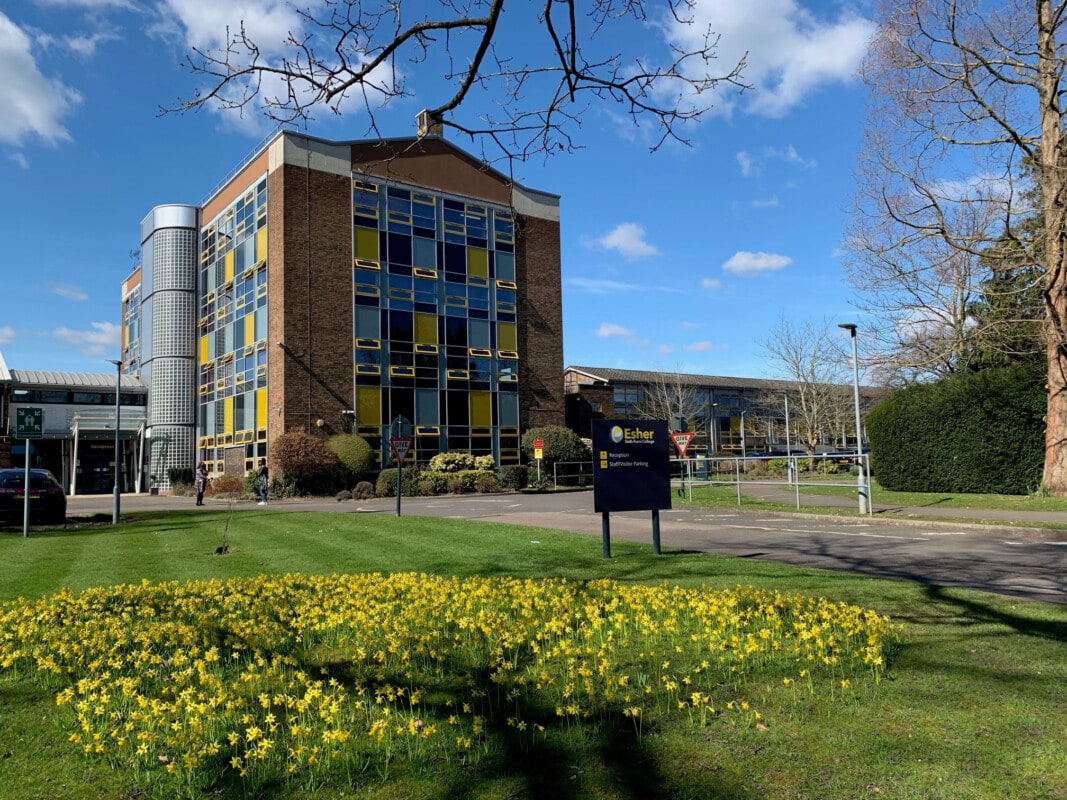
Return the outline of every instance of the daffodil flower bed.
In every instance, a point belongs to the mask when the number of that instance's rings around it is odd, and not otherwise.
[[[846,693],[878,683],[901,628],[875,613],[842,603],[753,589],[718,591],[593,581],[450,578],[416,574],[307,576],[294,574],[224,581],[123,585],[0,604],[0,667],[20,679],[45,680],[70,726],[69,741],[87,754],[152,773],[171,774],[189,789],[218,783],[220,774],[251,783],[286,779],[313,786],[337,771],[385,778],[394,761],[477,760],[499,735],[529,744],[559,725],[572,730],[606,723],[631,725],[638,736],[661,715],[685,715],[692,724],[764,724],[749,703],[754,688],[785,685],[811,693]]]

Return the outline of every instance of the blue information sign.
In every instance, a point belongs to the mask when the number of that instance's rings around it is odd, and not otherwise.
[[[670,473],[670,453],[671,441],[666,421],[652,420],[592,420],[594,507],[597,512],[671,509]]]

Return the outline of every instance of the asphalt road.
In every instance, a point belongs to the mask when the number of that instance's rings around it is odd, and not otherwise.
[[[1003,594],[1067,604],[1067,532],[1033,528],[1004,528],[969,525],[948,520],[932,522],[849,518],[683,507],[660,512],[661,548],[701,551],[874,576],[904,579],[937,586],[970,587]],[[401,499],[401,513],[405,515],[487,520],[572,531],[602,538],[602,516],[594,512],[591,491],[538,495],[510,494]],[[396,515],[395,498],[340,502],[330,499],[273,502],[267,509],[278,513],[307,510]],[[652,543],[651,512],[629,512],[610,515],[610,539]],[[122,513],[195,507],[192,498],[123,495],[121,502]],[[112,496],[81,496],[69,498],[68,513],[73,519],[112,512]],[[253,502],[240,502],[236,508],[263,511]],[[222,502],[208,499],[208,508]]]

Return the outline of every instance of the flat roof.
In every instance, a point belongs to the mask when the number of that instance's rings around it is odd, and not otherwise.
[[[12,383],[23,387],[114,390],[117,376],[113,373],[98,373],[26,370],[12,370],[10,374]],[[122,374],[120,387],[125,391],[147,391],[147,385],[138,377]]]

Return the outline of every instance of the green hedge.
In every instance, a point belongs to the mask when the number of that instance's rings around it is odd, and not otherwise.
[[[866,418],[866,430],[871,449],[872,469],[884,488],[903,491],[1025,494],[1041,485],[1044,454],[1044,417],[1047,402],[1043,376],[1029,366],[1019,365],[957,376],[934,383],[915,386],[896,392],[871,409]]]

